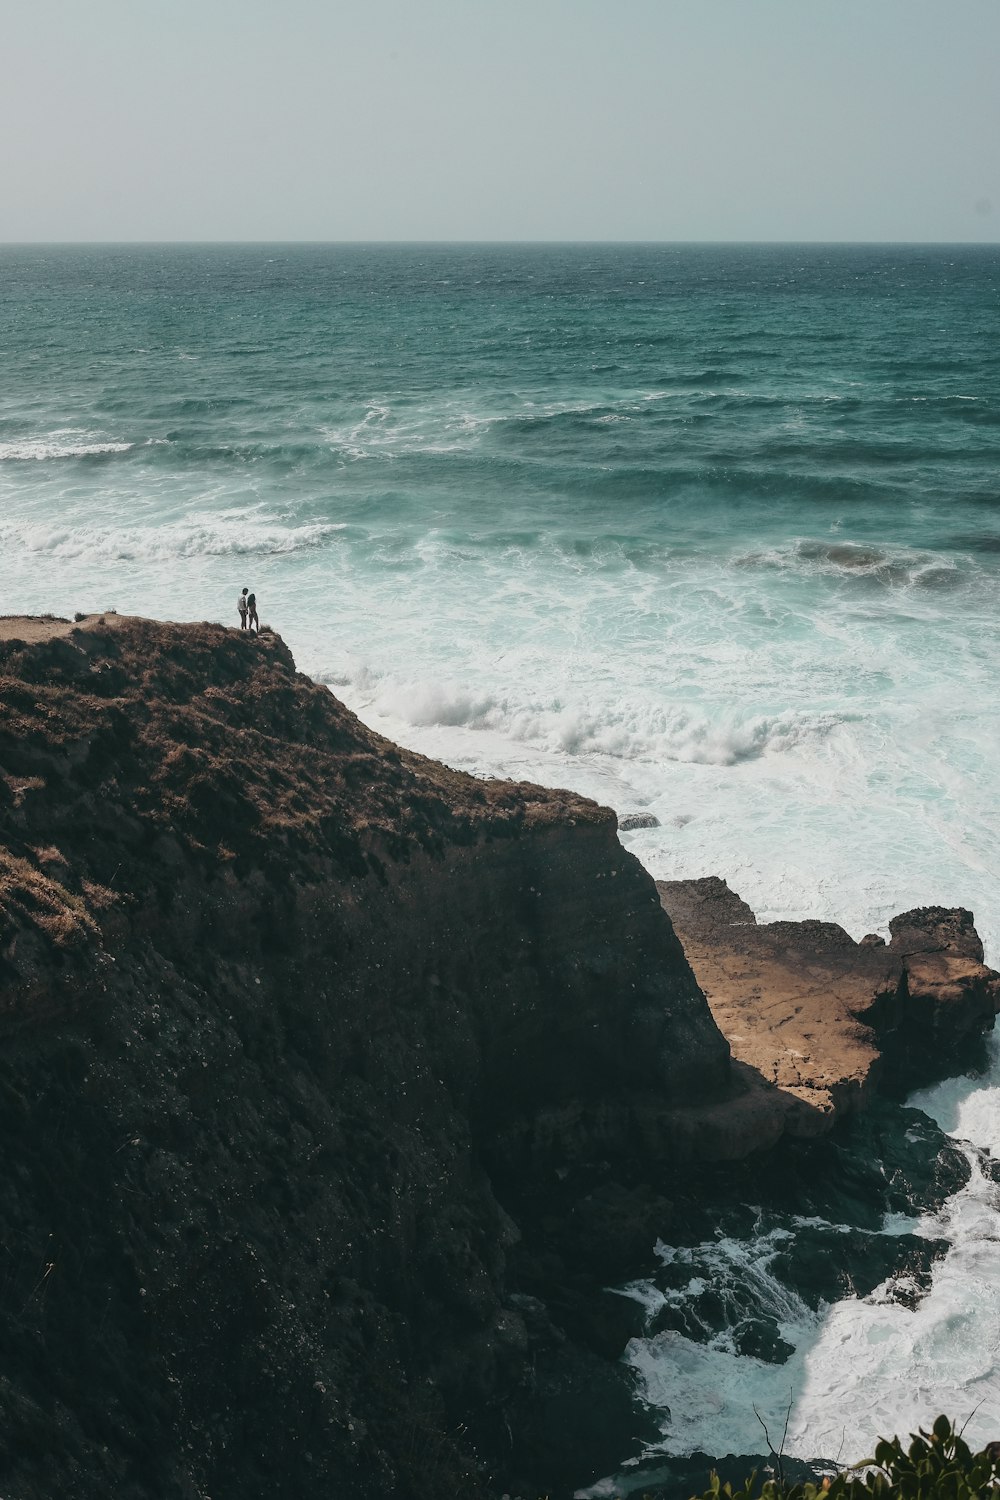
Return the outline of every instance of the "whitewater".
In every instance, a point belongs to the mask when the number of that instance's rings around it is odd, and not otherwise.
[[[235,595],[246,584],[305,670],[392,739],[474,773],[567,786],[657,823],[621,836],[654,877],[724,876],[763,920],[823,917],[862,937],[913,905],[969,906],[992,964],[1000,964],[1000,365],[1000,254],[992,247],[287,247],[0,249],[0,613],[118,611],[236,624]],[[783,1229],[700,1247],[716,1278],[749,1277],[794,1352],[783,1365],[739,1355],[726,1335],[698,1343],[673,1332],[634,1342],[628,1353],[663,1421],[663,1453],[761,1451],[753,1401],[779,1427],[792,1390],[786,1451],[806,1459],[854,1458],[842,1448],[949,1411],[983,1439],[1000,1435],[1000,1211],[981,1151],[1000,1151],[1000,1058],[989,1077],[948,1082],[914,1101],[969,1151],[973,1178],[937,1215],[884,1229],[948,1242],[927,1292],[908,1307],[884,1290],[811,1311],[769,1270]],[[654,1312],[661,1292],[652,1283],[629,1289]]]

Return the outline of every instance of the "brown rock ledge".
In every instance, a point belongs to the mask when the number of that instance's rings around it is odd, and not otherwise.
[[[908,912],[891,920],[889,945],[873,935],[856,942],[839,925],[812,920],[758,924],[752,910],[719,878],[657,883],[657,888],[718,1025],[731,1045],[735,1073],[743,1079],[742,1107],[748,1130],[809,1136],[826,1132],[838,1116],[861,1106],[878,1082],[906,1085],[960,1070],[975,1054],[976,1044],[1000,1010],[1000,976],[983,964],[983,950],[969,911],[934,907]],[[725,1136],[735,1121],[716,1106],[706,1111],[698,1129],[713,1124]]]

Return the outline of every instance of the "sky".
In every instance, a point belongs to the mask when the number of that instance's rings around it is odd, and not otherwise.
[[[1000,0],[0,0],[3,70],[0,104],[0,241],[347,240],[652,240],[997,241],[1000,237]]]

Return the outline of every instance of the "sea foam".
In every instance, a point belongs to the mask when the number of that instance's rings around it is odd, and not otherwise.
[[[315,523],[289,527],[237,518],[228,523],[208,518],[141,527],[67,526],[42,522],[17,525],[0,523],[0,546],[26,554],[65,560],[159,564],[188,559],[264,557],[315,549],[332,541],[344,528],[343,523]]]
[[[0,461],[38,461],[99,456],[128,452],[135,446],[132,442],[118,441],[71,441],[68,437],[58,434],[53,434],[47,437],[4,442],[0,442]]]

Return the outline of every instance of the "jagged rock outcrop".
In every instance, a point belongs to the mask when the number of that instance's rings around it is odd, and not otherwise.
[[[0,646],[0,1276],[0,1487],[10,1500],[57,1495],[137,1497],[479,1494],[484,1483],[455,1427],[501,1401],[524,1377],[527,1319],[505,1284],[505,1254],[520,1232],[495,1198],[485,1163],[538,1173],[622,1144],[636,1093],[675,1106],[726,1087],[729,1056],[645,872],[617,843],[614,814],[572,794],[473,779],[395,748],[299,674],[279,637],[113,618],[6,631]]]
[[[879,1081],[909,1086],[960,1068],[975,1057],[976,1047],[1000,1008],[1000,976],[983,964],[983,949],[969,911],[926,907],[892,919],[889,944],[872,934],[857,943],[837,924],[814,921],[758,923],[752,910],[718,877],[657,883],[658,891],[718,1023],[732,1047],[736,1076],[746,1080],[745,1109],[755,1109],[762,1124],[770,1108],[774,1138],[783,1132],[806,1137],[827,1132],[838,1117],[863,1105]],[[737,1154],[722,1140],[717,1155]]]

